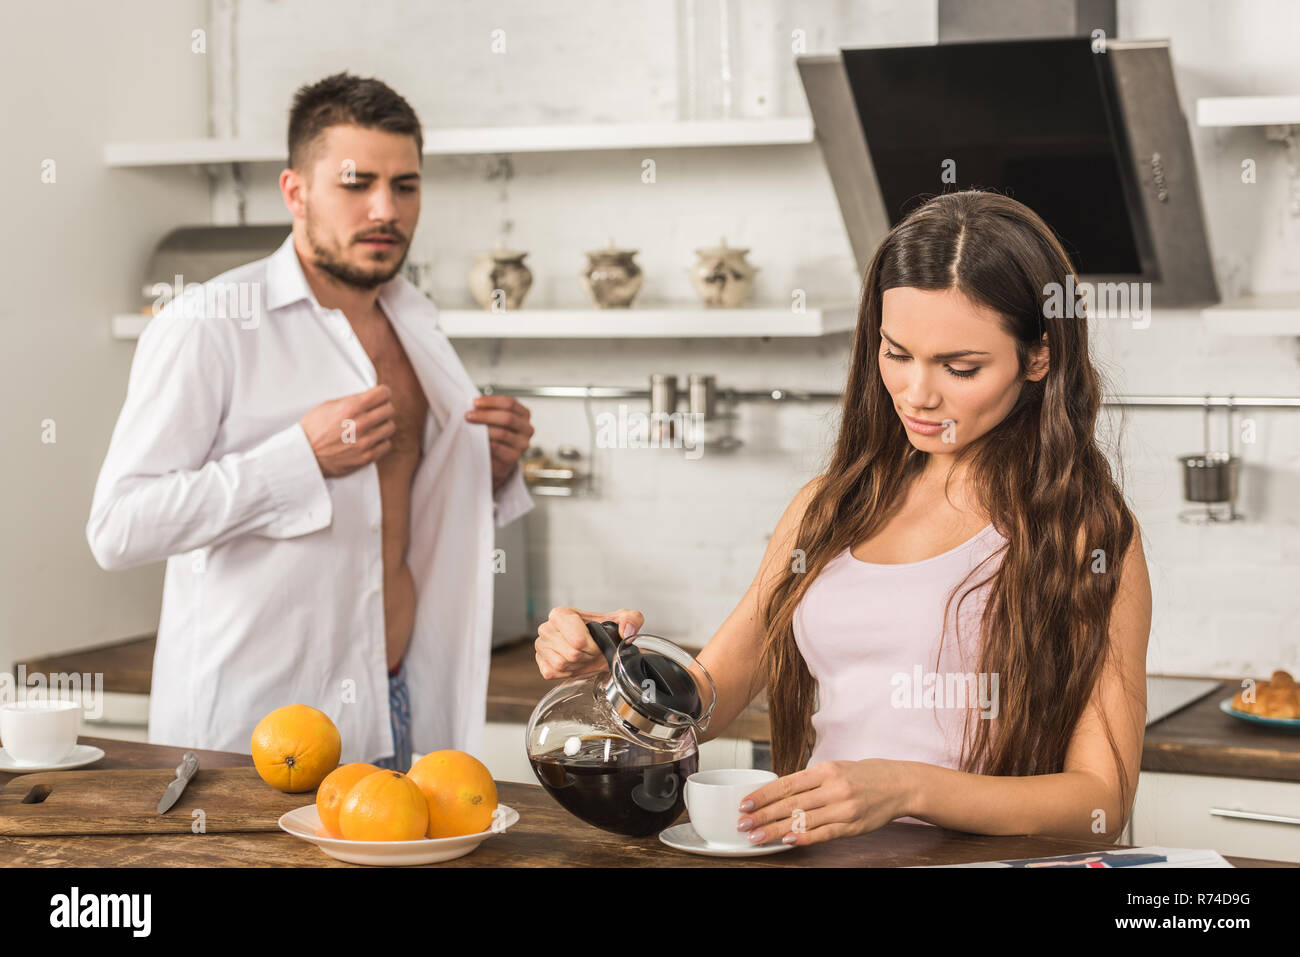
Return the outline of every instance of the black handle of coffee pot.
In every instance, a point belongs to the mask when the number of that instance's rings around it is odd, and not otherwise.
[[[587,622],[587,628],[606,659],[608,666],[612,669],[614,658],[621,640],[618,629],[618,623],[611,621],[605,621],[600,623],[592,622]]]

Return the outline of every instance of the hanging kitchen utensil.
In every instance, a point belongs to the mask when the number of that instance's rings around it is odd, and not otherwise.
[[[1227,451],[1215,451],[1211,449],[1210,426],[1210,400],[1207,394],[1203,411],[1203,439],[1205,450],[1202,454],[1182,456],[1184,497],[1187,502],[1201,504],[1203,508],[1189,509],[1179,513],[1179,520],[1192,524],[1235,521],[1243,517],[1235,511],[1240,459],[1232,453],[1233,437],[1232,400],[1230,395],[1227,406]],[[1226,515],[1221,508],[1217,512],[1214,506],[1226,506]]]

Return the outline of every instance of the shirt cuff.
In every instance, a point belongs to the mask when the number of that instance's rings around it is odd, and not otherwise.
[[[507,525],[528,512],[535,506],[527,491],[521,467],[516,466],[512,474],[494,496],[493,511],[495,525],[499,527]]]
[[[249,453],[271,494],[278,516],[264,529],[264,534],[278,538],[290,538],[316,531],[329,525],[332,520],[332,500],[314,452],[300,422],[271,436]]]

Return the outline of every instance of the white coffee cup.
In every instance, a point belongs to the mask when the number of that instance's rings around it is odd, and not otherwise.
[[[55,699],[34,699],[20,702],[7,702],[0,706],[0,741],[11,759],[18,763],[38,766],[54,764],[67,757],[75,748],[79,731],[82,706],[78,701]]]
[[[684,789],[684,797],[691,824],[696,832],[710,847],[733,848],[755,846],[748,838],[748,832],[737,831],[737,823],[744,814],[737,809],[745,796],[777,778],[775,772],[757,769],[728,769],[698,772],[689,776]]]

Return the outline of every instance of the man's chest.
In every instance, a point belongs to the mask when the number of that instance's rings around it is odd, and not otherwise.
[[[391,389],[391,400],[394,406],[396,431],[393,437],[393,453],[420,455],[421,439],[428,411],[428,402],[415,370],[401,342],[387,320],[373,322],[357,330],[357,340],[374,367],[378,384],[386,384]]]
[[[286,312],[256,329],[231,337],[233,376],[229,384],[220,432],[209,454],[213,457],[248,449],[297,420],[323,402],[364,392],[378,382],[391,389],[397,433],[393,438],[395,450],[399,447],[415,460],[434,446],[444,408],[457,400],[451,395],[440,396],[440,409],[432,414],[421,381],[440,381],[435,364],[426,369],[412,356],[386,320],[382,330],[368,323],[355,330],[341,312],[335,311],[316,318],[305,310],[301,314]]]

